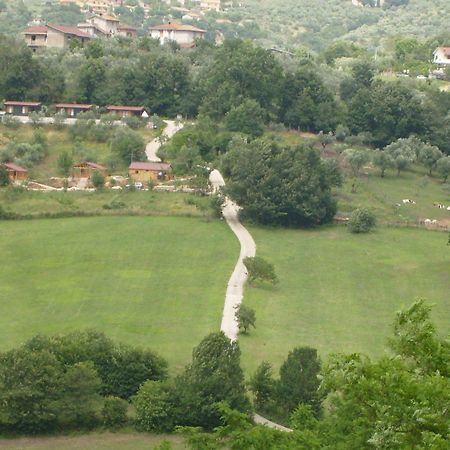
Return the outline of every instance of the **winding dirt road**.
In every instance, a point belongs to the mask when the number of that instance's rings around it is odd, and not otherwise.
[[[238,216],[239,206],[227,198],[223,208],[223,216],[230,227],[240,242],[241,248],[239,257],[234,270],[228,282],[222,319],[221,325],[221,329],[228,338],[233,341],[237,340],[239,330],[237,321],[235,317],[236,308],[242,303],[244,286],[247,277],[247,273],[242,260],[246,257],[253,257],[256,253],[256,245],[252,237],[245,227],[240,222]],[[213,170],[210,175],[210,182],[214,191],[218,191],[221,187],[225,185],[224,179],[218,170]]]
[[[146,149],[146,153],[148,161],[153,162],[161,162],[161,159],[157,156],[157,152],[161,146],[161,138],[156,138],[147,144]],[[173,137],[179,130],[183,128],[183,124],[181,123],[170,120],[164,121],[167,125],[162,134],[163,139],[169,139]]]

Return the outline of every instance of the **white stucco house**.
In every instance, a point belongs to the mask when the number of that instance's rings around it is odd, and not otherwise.
[[[195,46],[195,39],[203,39],[206,32],[207,31],[187,24],[167,23],[150,28],[150,34],[152,38],[159,39],[160,43],[163,44],[173,41],[177,43],[182,48],[191,48]]]
[[[433,63],[440,65],[450,65],[450,47],[439,47],[434,51],[433,56]]]

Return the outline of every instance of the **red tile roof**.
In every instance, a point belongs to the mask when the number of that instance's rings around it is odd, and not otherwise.
[[[139,112],[144,110],[144,107],[142,106],[107,106],[107,110],[114,111],[137,111]]]
[[[56,108],[66,108],[85,109],[91,109],[93,105],[87,104],[74,104],[66,103],[68,104],[62,103],[60,103],[55,105]]]
[[[52,24],[48,24],[48,28],[50,28],[61,32],[65,34],[69,34],[84,38],[88,38],[92,37],[88,34],[73,26],[69,26]]]
[[[125,30],[136,31],[138,30],[134,27],[124,24],[118,26],[118,30]]]
[[[73,166],[76,168],[87,166],[94,169],[102,170],[106,170],[106,167],[102,165],[96,163],[85,161],[87,162],[82,162]]]
[[[162,31],[166,30],[171,31],[191,31],[201,33],[206,33],[206,30],[205,30],[189,25],[173,23],[167,23],[169,24],[164,24],[150,28],[150,30]]]
[[[41,106],[41,103],[39,102],[31,102],[13,101],[5,101],[4,104],[6,106],[33,106],[38,107],[36,106]]]
[[[440,47],[436,50],[438,51],[442,51],[442,53],[446,56],[450,56],[450,47]]]
[[[26,28],[23,33],[26,34],[47,34],[48,28],[45,26],[31,26],[27,28]]]
[[[20,166],[13,163],[3,163],[5,164],[1,164],[8,169],[18,172],[28,172],[28,170]]]
[[[130,170],[135,170],[156,171],[171,171],[171,165],[166,163],[150,162],[132,162],[129,167]]]

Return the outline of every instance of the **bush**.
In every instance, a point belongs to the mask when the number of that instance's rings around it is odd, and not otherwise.
[[[349,231],[353,233],[366,233],[375,227],[376,223],[376,218],[374,214],[369,210],[365,208],[360,208],[353,211],[350,218],[348,225]]]
[[[101,412],[103,420],[103,424],[108,427],[117,427],[121,426],[125,424],[127,420],[127,415],[128,403],[124,400],[120,398],[111,396],[105,398],[103,407]]]
[[[267,261],[263,258],[257,256],[253,257],[248,257],[244,258],[243,262],[248,272],[248,279],[250,284],[257,280],[267,281],[273,284],[278,284],[278,279],[275,272],[274,265]]]
[[[92,183],[95,188],[99,190],[103,189],[105,182],[105,178],[102,173],[98,171],[94,171],[94,172],[92,176]]]

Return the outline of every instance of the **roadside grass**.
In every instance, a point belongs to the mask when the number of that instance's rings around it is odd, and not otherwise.
[[[144,433],[131,432],[127,433],[121,432],[98,432],[69,436],[40,437],[36,437],[9,439],[0,439],[0,449],[7,450],[24,450],[28,449],[45,450],[77,450],[81,449],[104,450],[121,450],[125,449],[140,450],[147,450],[152,449],[166,441],[170,442],[172,450],[181,450],[186,448],[183,437],[172,434],[164,435],[155,435]]]
[[[219,330],[227,281],[233,269],[238,252],[238,244],[223,221],[207,222],[193,218],[147,217],[98,217],[25,221],[0,221],[0,285],[2,349],[8,349],[39,333],[47,334],[62,333],[90,328],[102,331],[114,339],[155,350],[169,361],[171,374],[180,371],[190,360],[192,350],[206,334]]]
[[[193,216],[202,217],[209,217],[209,198],[182,193],[147,191],[123,191],[119,192],[108,190],[89,192],[78,191],[70,192],[57,191],[47,192],[27,191],[20,189],[8,187],[9,188],[0,188],[0,204],[6,211],[22,215],[36,215],[65,213],[99,215],[124,215],[128,214],[137,215]],[[115,205],[119,205],[120,209],[106,209]]]
[[[386,338],[391,336],[391,327],[396,311],[419,298],[424,298],[434,305],[433,317],[441,333],[447,333],[450,314],[449,294],[450,290],[450,249],[446,244],[448,237],[447,233],[409,228],[392,228],[380,227],[375,232],[364,235],[353,235],[343,225],[313,230],[292,230],[249,227],[257,245],[257,254],[274,264],[281,283],[274,287],[246,287],[244,304],[256,310],[256,329],[252,329],[248,336],[240,336],[240,343],[243,354],[243,365],[247,374],[251,374],[264,359],[273,364],[277,371],[289,351],[298,346],[309,346],[317,348],[322,359],[335,352],[362,352],[373,356],[381,355],[386,346]]]

